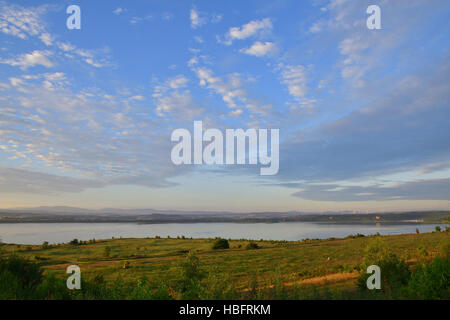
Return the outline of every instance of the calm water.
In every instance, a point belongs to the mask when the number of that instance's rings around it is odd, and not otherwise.
[[[41,244],[45,241],[52,243],[58,243],[67,242],[75,238],[82,240],[127,237],[141,238],[158,236],[165,237],[172,237],[183,236],[197,238],[210,238],[219,237],[236,239],[295,240],[301,240],[307,238],[319,238],[344,237],[350,234],[362,233],[366,235],[378,233],[385,235],[393,234],[415,233],[417,228],[422,232],[432,232],[436,225],[407,224],[391,225],[339,225],[298,222],[290,222],[288,223],[250,223],[246,224],[236,223],[203,223],[181,224],[153,224],[142,225],[127,223],[50,223],[46,224],[32,223],[10,224],[0,224],[0,238],[5,243],[32,244]],[[442,229],[446,225],[440,225]]]

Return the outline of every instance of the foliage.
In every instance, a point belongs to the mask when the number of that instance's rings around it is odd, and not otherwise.
[[[212,249],[227,249],[229,248],[229,244],[228,240],[218,238],[220,239],[216,239],[213,245]]]
[[[450,259],[437,257],[431,263],[421,266],[413,273],[408,286],[408,290],[410,298],[417,299],[450,299]]]
[[[253,242],[249,242],[246,246],[246,249],[249,250],[254,249],[258,249],[260,248],[257,243]]]
[[[377,238],[370,239],[365,249],[364,250],[364,270],[368,266],[376,264],[383,259],[388,256],[388,248],[386,243],[382,238],[376,237]]]
[[[184,298],[191,299],[198,299],[201,294],[201,281],[206,275],[205,271],[200,267],[200,261],[196,254],[191,250],[187,255],[185,260],[182,266],[182,273],[183,277],[181,290]]]
[[[39,266],[39,265],[26,259],[13,254],[6,258],[2,258],[0,261],[0,297],[3,299],[9,299],[13,298],[18,299],[24,299],[31,298],[33,293],[38,285],[42,282],[43,278],[42,271]]]

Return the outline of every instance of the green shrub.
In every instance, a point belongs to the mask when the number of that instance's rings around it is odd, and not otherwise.
[[[213,245],[212,249],[227,249],[229,248],[229,244],[228,240],[224,239],[216,239]]]
[[[450,259],[437,257],[430,263],[419,267],[412,275],[411,280],[409,283],[408,290],[411,299],[450,299]]]
[[[411,277],[411,273],[407,264],[396,256],[392,254],[385,257],[373,264],[380,267],[381,275],[381,290],[372,290],[376,294],[380,293],[384,294],[389,298],[397,298],[401,296],[404,289]],[[370,275],[366,273],[366,270],[363,270],[358,280],[358,287],[363,290],[367,290],[367,280]]]
[[[246,246],[246,248],[247,250],[258,249],[260,248],[258,244],[254,242],[249,242]]]
[[[365,269],[368,266],[375,264],[383,259],[388,256],[388,249],[386,244],[385,241],[380,238],[373,238],[368,241],[367,247],[364,250],[364,265]]]
[[[0,290],[2,299],[25,299],[32,298],[36,288],[43,280],[42,271],[38,264],[21,257],[14,255],[12,255],[7,258],[2,258],[0,261]]]
[[[206,277],[206,273],[202,270],[199,259],[192,250],[187,254],[186,259],[182,265],[182,275],[183,275],[181,291],[184,299],[198,299],[202,293],[201,280]]]

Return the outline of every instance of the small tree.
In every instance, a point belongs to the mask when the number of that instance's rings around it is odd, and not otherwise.
[[[441,232],[441,227],[440,226],[436,226],[435,229],[436,232]]]
[[[78,239],[74,238],[76,239],[74,239],[71,241],[70,242],[71,245],[79,245],[79,243]]]
[[[182,265],[182,272],[183,276],[182,285],[183,298],[188,299],[199,299],[203,289],[200,281],[206,277],[206,273],[202,270],[199,259],[192,250],[187,254],[185,262]]]
[[[49,244],[46,240],[44,243],[43,241],[42,248],[43,249],[47,249],[49,246]]]
[[[229,248],[229,244],[228,240],[224,239],[216,239],[214,243],[212,248],[215,249],[227,249]]]
[[[364,267],[375,264],[379,261],[382,260],[388,256],[388,249],[386,243],[380,238],[374,238],[370,240],[369,241],[364,251],[364,262],[365,266]]]

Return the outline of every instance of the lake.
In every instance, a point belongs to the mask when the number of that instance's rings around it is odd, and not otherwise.
[[[366,235],[379,233],[383,235],[415,233],[417,227],[421,233],[433,231],[437,224],[414,224],[364,225],[323,224],[304,222],[287,222],[283,223],[216,223],[152,224],[114,223],[28,223],[0,224],[0,238],[5,243],[30,244],[41,244],[47,240],[50,244],[67,242],[75,238],[80,240],[116,238],[140,238],[160,236],[165,237],[174,237],[181,236],[197,238],[211,238],[218,237],[236,239],[292,240],[297,240],[317,238],[327,238],[334,237],[339,238],[358,233]],[[449,225],[439,225],[443,229]]]

